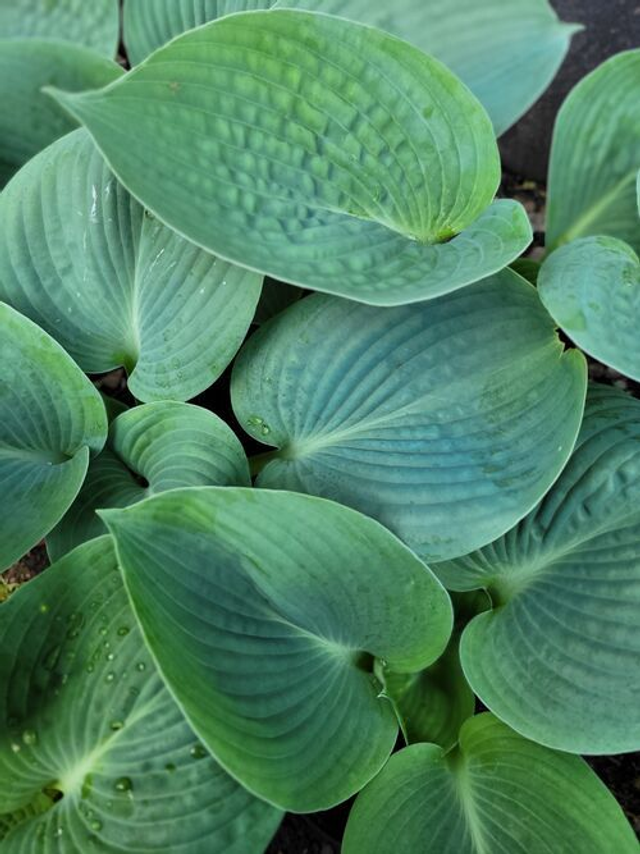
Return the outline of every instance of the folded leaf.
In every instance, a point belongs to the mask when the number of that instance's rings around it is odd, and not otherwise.
[[[209,387],[225,369],[240,346],[253,317],[261,289],[261,277],[223,261],[191,244],[148,214],[116,180],[86,132],[81,129],[50,146],[22,170],[0,196],[0,297],[33,319],[58,340],[87,372],[105,372],[123,364],[129,370],[129,388],[139,400],[190,399]]]
[[[586,385],[585,360],[579,352],[564,353],[549,316],[540,303],[535,289],[510,270],[461,291],[421,305],[391,309],[372,308],[321,295],[312,296],[285,310],[250,339],[236,362],[232,379],[232,401],[238,421],[253,437],[280,449],[265,458],[258,486],[306,492],[339,501],[379,520],[428,561],[463,555],[505,532],[537,503],[557,477],[571,453],[581,421]]]
[[[428,569],[392,535],[372,520],[337,504],[295,494],[226,487],[205,487],[167,492],[123,510],[101,513],[115,539],[119,561],[136,615],[159,668],[190,723],[223,767],[257,795],[288,810],[306,812],[328,808],[352,796],[379,771],[393,749],[399,728],[392,708],[372,672],[374,657],[398,672],[419,670],[440,656],[450,635],[452,618],[450,600]]]
[[[90,455],[101,450],[107,436],[107,420],[104,405],[98,392],[62,348],[42,330],[8,306],[0,302],[0,363],[3,367],[0,376],[0,482],[2,486],[0,502],[0,570],[9,566],[36,544],[52,529],[75,499],[85,477]]]
[[[415,744],[394,755],[381,773],[358,798],[348,820],[342,854],[431,854],[437,852],[454,852],[458,854],[534,854],[579,852],[583,854],[637,854],[636,837],[614,798],[582,759],[554,752],[520,737],[487,713],[469,720],[462,728],[460,748],[448,757],[434,744]]]
[[[81,543],[105,533],[104,524],[96,514],[97,509],[128,506],[149,496],[172,488],[208,485],[250,485],[249,467],[243,448],[231,429],[215,415],[207,410],[186,404],[170,402],[161,402],[137,407],[118,416],[110,425],[107,446],[90,465],[85,482],[76,500],[59,524],[47,537],[47,550],[52,560],[56,560]]]
[[[0,5],[0,33],[2,38],[41,38],[61,40],[81,44],[111,58],[116,54],[119,38],[119,17],[118,0],[35,0],[4,0]]]
[[[545,89],[557,71],[568,48],[570,36],[578,27],[561,23],[547,0],[511,0],[506,6],[503,0],[408,0],[394,0],[393,4],[377,3],[370,0],[201,0],[197,4],[191,0],[126,0],[124,8],[124,36],[130,61],[136,64],[172,38],[187,30],[227,14],[249,10],[276,8],[297,8],[333,14],[379,27],[405,39],[444,62],[466,83],[484,105],[493,121],[497,134],[502,133],[520,117]]]
[[[0,188],[28,160],[55,140],[77,127],[77,121],[41,91],[46,85],[55,85],[70,91],[100,88],[122,75],[122,69],[114,63],[85,48],[67,43],[30,39],[11,40],[0,40],[0,95],[3,105],[0,115]]]
[[[276,809],[254,798],[226,774],[199,743],[158,674],[130,609],[109,538],[104,537],[82,546],[11,597],[0,609],[0,838],[3,854],[30,854],[39,850],[81,854],[95,850],[109,854],[200,854],[204,851],[234,854],[262,854],[282,815]]]
[[[286,282],[383,305],[420,301],[463,286],[495,272],[514,260],[531,240],[531,228],[523,207],[507,199],[491,204],[500,179],[499,155],[490,120],[477,100],[449,70],[414,47],[380,31],[335,17],[298,11],[278,10],[227,16],[177,38],[127,75],[122,84],[82,95],[52,92],[87,127],[118,177],[131,192],[168,225],[210,251]]]
[[[568,97],[557,119],[551,157],[549,181],[549,203],[547,209],[547,244],[552,249],[580,237],[608,235],[625,241],[640,252],[640,234],[636,183],[640,160],[638,141],[640,137],[640,101],[636,95],[640,86],[640,49],[619,54],[606,61],[578,84]]]
[[[579,239],[562,247],[552,254],[541,269],[539,283],[540,296],[547,309],[565,333],[583,349],[598,360],[635,379],[640,381],[640,343],[637,320],[640,315],[640,262],[636,253],[628,244],[614,238],[602,236]],[[640,219],[636,225],[640,234]]]
[[[486,548],[462,559],[435,567],[442,580],[454,590],[486,587],[494,599],[495,609],[474,619],[464,631],[461,647],[462,664],[468,680],[485,705],[517,731],[541,743],[573,753],[608,754],[640,749],[640,678],[637,665],[640,652],[640,402],[613,388],[594,386],[590,389],[585,418],[576,449],[564,472],[536,509],[513,530]]]

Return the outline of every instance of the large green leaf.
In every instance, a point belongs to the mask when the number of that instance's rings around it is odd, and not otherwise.
[[[334,14],[379,27],[405,39],[447,64],[470,88],[484,105],[492,119],[497,133],[502,133],[522,115],[550,83],[567,51],[571,34],[580,27],[561,23],[547,0],[483,0],[394,0],[393,4],[360,0],[199,0],[126,0],[124,11],[124,35],[130,60],[137,63],[176,35],[226,14],[249,10],[275,8],[298,8]]]
[[[640,163],[640,99],[636,96],[640,85],[640,49],[619,54],[608,60],[583,80],[571,93],[558,116],[554,135],[549,178],[549,204],[547,210],[547,243],[551,249],[580,237],[606,235],[621,239],[640,251],[636,181]]]
[[[161,679],[145,646],[129,605],[117,567],[110,539],[105,537],[82,546],[17,593],[0,610],[0,845],[4,854],[52,853],[83,854],[96,850],[108,854],[165,854],[262,854],[281,817],[277,810],[251,796],[226,774],[199,743]]]
[[[53,85],[72,91],[98,88],[114,80],[122,74],[122,69],[114,63],[84,48],[66,43],[17,39],[13,40],[0,40],[0,96],[2,103],[0,114],[0,187],[28,160],[45,147],[77,126],[75,119],[41,91],[44,86]]]
[[[56,92],[58,100],[88,127],[114,171],[128,189],[166,223],[196,243],[231,260],[288,282],[377,304],[411,303],[453,290],[495,272],[510,263],[531,241],[531,228],[522,205],[507,199],[491,203],[500,179],[499,154],[489,118],[471,93],[449,70],[414,47],[380,31],[334,17],[298,11],[278,10],[231,15],[185,34],[151,56],[117,85],[78,95]]]
[[[111,58],[115,55],[119,39],[119,15],[118,0],[0,0],[0,38],[5,39],[39,38],[60,40],[78,43],[94,50]]]
[[[58,340],[87,372],[105,372],[123,364],[129,372],[129,388],[139,400],[188,399],[203,391],[217,379],[236,353],[253,318],[261,287],[261,277],[221,260],[186,241],[143,210],[114,177],[85,130],[79,130],[52,145],[21,170],[0,196],[0,297],[30,317]]]
[[[455,753],[445,757],[442,749],[432,744],[416,744],[393,756],[381,773],[358,798],[350,816],[343,845],[344,854],[538,854],[637,854],[638,843],[617,802],[582,759],[554,752],[521,738],[487,713],[468,721],[462,729],[460,747]]]
[[[107,420],[104,405],[99,394],[63,349],[41,329],[7,305],[0,303],[0,478],[2,486],[0,501],[0,569],[6,568],[25,553],[53,528],[74,500],[84,479],[91,454],[101,450],[107,436]]]
[[[374,657],[398,672],[421,670],[441,654],[450,635],[452,618],[450,600],[429,570],[393,536],[374,521],[337,504],[302,495],[228,487],[203,487],[165,493],[123,510],[112,510],[102,514],[116,540],[118,557],[133,606],[161,672],[193,727],[221,764],[254,793],[281,807],[302,813],[327,808],[353,795],[379,771],[393,749],[398,729],[396,717],[372,671]]]
[[[435,567],[440,577],[453,589],[487,588],[494,599],[495,609],[474,619],[463,633],[461,652],[464,670],[475,692],[492,711],[519,732],[549,746],[577,753],[606,754],[640,749],[640,676],[637,665],[640,654],[640,402],[614,389],[595,386],[590,389],[586,416],[575,452],[556,484],[536,509],[505,537],[468,557]]]
[[[59,524],[47,537],[47,549],[52,559],[57,559],[81,543],[106,532],[95,510],[127,506],[149,496],[172,488],[208,485],[250,485],[249,467],[243,448],[231,429],[213,413],[199,407],[173,402],[159,402],[134,408],[120,415],[111,423],[106,447],[90,465],[85,482],[75,502]]]
[[[387,309],[369,307],[322,295],[312,296],[285,310],[256,334],[241,351],[232,375],[232,401],[239,422],[253,437],[280,449],[266,457],[257,485],[313,493],[342,502],[378,519],[428,561],[463,555],[501,535],[532,508],[552,484],[571,453],[581,421],[586,384],[585,359],[576,351],[564,354],[550,318],[540,303],[534,288],[509,270],[457,293],[421,305]]]
[[[640,262],[636,253],[629,245],[615,238],[603,236],[576,240],[554,252],[542,267],[539,279],[539,293],[544,304],[562,329],[584,350],[602,362],[635,379],[640,381],[640,339],[637,321],[640,316]],[[640,220],[636,227],[640,235]]]

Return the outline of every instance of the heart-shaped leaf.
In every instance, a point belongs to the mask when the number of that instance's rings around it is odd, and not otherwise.
[[[637,322],[640,312],[640,262],[636,253],[629,245],[615,238],[603,236],[577,240],[555,251],[542,267],[539,280],[539,293],[544,304],[557,323],[576,344],[600,361],[635,379],[640,381],[640,339]]]
[[[373,308],[322,295],[305,298],[264,326],[241,351],[232,376],[232,402],[239,421],[251,435],[280,449],[266,457],[257,485],[317,494],[350,505],[382,522],[428,561],[463,555],[505,532],[540,500],[566,463],[575,442],[582,415],[586,384],[585,360],[577,351],[563,353],[551,319],[540,303],[534,288],[508,269],[494,277],[437,300],[419,305],[387,309]]]
[[[640,85],[640,49],[619,54],[608,60],[588,76],[571,92],[557,118],[551,157],[549,181],[549,202],[547,210],[547,244],[552,249],[581,237],[604,235],[615,237],[628,242],[636,251],[640,251],[636,182],[640,161],[640,99],[636,96]]]
[[[53,85],[72,91],[98,88],[114,80],[122,74],[122,69],[113,62],[79,46],[61,42],[17,39],[13,40],[0,40],[0,95],[3,106],[0,116],[0,189],[23,164],[53,141],[77,127],[77,121],[51,99],[41,92],[44,86]]]
[[[352,796],[379,771],[393,749],[398,729],[396,716],[371,670],[374,657],[398,672],[419,670],[440,656],[450,635],[452,619],[450,600],[428,569],[393,536],[374,521],[337,504],[302,495],[228,487],[202,487],[164,493],[126,509],[102,513],[116,541],[118,557],[133,606],[160,670],[196,732],[223,766],[252,792],[285,809],[306,812],[327,808]]]
[[[86,474],[90,454],[101,450],[107,436],[107,417],[100,395],[62,348],[41,329],[7,305],[0,303],[0,363],[3,367],[0,376],[0,477],[3,509],[0,515],[0,569],[4,569],[24,554],[52,529],[75,499]]]
[[[131,611],[117,566],[110,539],[106,537],[85,544],[12,596],[0,609],[0,838],[3,854],[30,854],[37,851],[83,854],[94,850],[111,854],[165,854],[200,854],[204,851],[237,854],[262,854],[281,817],[277,810],[251,796],[226,774],[199,743],[156,670]]]
[[[59,524],[47,537],[47,550],[52,560],[56,560],[81,543],[105,533],[105,527],[95,511],[99,509],[128,506],[149,496],[172,488],[208,485],[250,486],[249,467],[243,448],[231,429],[214,414],[202,408],[182,403],[160,402],[134,408],[118,416],[110,425],[107,445],[100,455],[91,462],[85,482],[75,502]]]
[[[37,38],[68,41],[83,45],[111,58],[115,56],[119,38],[119,17],[118,0],[35,0],[1,0],[0,5],[0,34],[3,39]]]
[[[586,415],[575,452],[556,484],[532,513],[502,539],[465,558],[435,567],[439,575],[451,589],[487,588],[494,599],[495,610],[476,617],[464,631],[461,647],[462,665],[473,690],[492,711],[519,732],[544,744],[575,753],[606,754],[640,749],[640,678],[637,665],[640,652],[640,402],[615,389],[595,386],[590,389]]]
[[[57,92],[58,100],[88,127],[117,176],[158,217],[194,242],[233,261],[286,282],[383,305],[420,301],[447,292],[494,273],[516,258],[531,240],[531,227],[522,205],[505,199],[491,204],[500,179],[499,155],[490,120],[473,95],[448,69],[412,46],[378,30],[327,15],[277,9],[228,16],[180,36],[127,75],[122,84],[80,95]]]
[[[444,62],[466,83],[484,105],[492,119],[497,133],[502,133],[519,118],[547,87],[560,65],[568,48],[570,36],[580,27],[561,23],[547,0],[482,0],[396,0],[391,4],[359,0],[201,0],[197,4],[191,0],[126,0],[124,11],[124,35],[130,60],[136,64],[172,38],[189,29],[228,14],[242,11],[275,8],[297,8],[338,15],[378,27],[403,38]]]
[[[213,384],[234,356],[252,320],[260,293],[261,277],[225,262],[189,243],[146,212],[115,179],[84,129],[78,131],[50,146],[22,170],[0,196],[0,297],[32,318],[58,340],[87,372],[105,372],[123,364],[129,372],[129,388],[139,400],[189,399]]]
[[[442,749],[432,744],[415,744],[394,755],[381,773],[358,798],[351,813],[344,838],[343,854],[431,854],[449,852],[457,854],[586,854],[637,854],[638,846],[634,834],[614,798],[582,759],[554,752],[518,736],[490,715],[484,714],[469,720],[462,728],[460,746],[453,754],[445,755]]]

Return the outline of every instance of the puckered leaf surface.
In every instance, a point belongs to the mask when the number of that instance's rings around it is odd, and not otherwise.
[[[529,512],[557,477],[571,453],[581,421],[586,386],[585,361],[579,352],[564,353],[549,316],[540,303],[534,288],[509,270],[461,291],[420,305],[381,310],[318,294],[302,300],[265,325],[240,352],[232,378],[232,402],[239,422],[254,438],[279,449],[268,458],[257,482],[259,486],[318,494],[351,506],[381,521],[428,561],[462,555],[496,538]]]
[[[3,854],[85,854],[94,850],[111,854],[203,854],[262,854],[280,819],[281,813],[250,795],[221,769],[194,735],[157,672],[131,611],[109,538],[103,537],[80,547],[16,593],[0,609],[0,844]]]
[[[492,119],[497,133],[502,133],[520,117],[545,89],[555,74],[567,50],[574,26],[561,23],[547,0],[481,0],[396,0],[392,3],[372,2],[368,0],[200,0],[196,3],[191,0],[126,0],[124,11],[124,35],[130,59],[135,64],[168,41],[186,30],[227,14],[250,10],[276,8],[297,8],[333,14],[375,26],[401,37],[444,62],[466,83],[484,105]]]
[[[74,362],[47,333],[5,304],[0,303],[0,484],[0,569],[4,569],[24,554],[52,529],[74,500],[84,480],[90,455],[100,451],[107,436],[107,416],[100,395]]]
[[[243,448],[232,430],[214,414],[200,407],[174,402],[159,402],[134,408],[118,416],[110,425],[107,445],[100,455],[90,463],[86,479],[76,500],[59,524],[47,537],[47,549],[51,559],[57,559],[81,543],[105,533],[104,525],[95,510],[126,506],[163,491],[179,487],[210,485],[250,485],[249,467]]]
[[[92,49],[110,58],[114,57],[119,42],[119,15],[118,0],[0,0],[0,35],[1,39],[36,38],[62,40],[79,44]]]
[[[0,197],[0,297],[36,321],[58,340],[87,372],[105,372],[123,364],[129,370],[129,389],[140,400],[190,399],[207,388],[217,379],[238,350],[254,315],[261,288],[261,277],[228,263],[195,246],[146,213],[114,177],[85,130],[79,130],[49,147],[19,172]]]
[[[499,154],[490,120],[479,102],[447,68],[409,44],[376,29],[322,14],[278,9],[227,16],[181,36],[152,55],[117,85],[79,95],[56,92],[57,99],[88,127],[117,176],[159,218],[196,243],[228,259],[284,281],[374,304],[398,304],[425,300],[490,275],[514,260],[531,240],[531,227],[521,205],[505,199],[492,203],[500,178]]]
[[[578,851],[582,854],[637,854],[637,839],[614,798],[582,759],[553,751],[519,737],[491,715],[482,714],[463,725],[459,750],[447,756],[434,744],[415,744],[394,755],[381,773],[358,798],[350,816],[343,845],[343,854],[441,854],[571,854]]]
[[[555,485],[533,512],[505,536],[475,554],[434,567],[443,581],[453,590],[488,588],[496,608],[475,618],[464,631],[461,647],[462,666],[475,692],[494,713],[525,736],[555,748],[578,753],[607,754],[640,749],[640,678],[637,665],[640,654],[640,403],[616,389],[594,386],[590,390],[584,424],[574,454]]]
[[[397,672],[416,671],[433,662],[445,648],[452,628],[451,602],[430,571],[387,530],[357,512],[321,499],[289,493],[225,487],[203,487],[167,492],[123,510],[112,510],[103,514],[114,537],[127,588],[149,646],[166,681],[194,729],[221,764],[254,793],[283,808],[303,812],[328,808],[355,793],[379,771],[393,749],[398,730],[396,716],[372,671],[374,657]]]

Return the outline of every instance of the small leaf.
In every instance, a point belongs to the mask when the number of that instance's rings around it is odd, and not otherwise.
[[[568,97],[560,112],[556,123],[549,175],[549,202],[547,210],[547,245],[552,249],[581,237],[604,235],[618,238],[630,244],[636,251],[640,251],[640,234],[636,183],[640,160],[638,141],[640,137],[640,101],[636,95],[640,84],[640,49],[619,54],[606,61],[578,84]]]
[[[542,854],[546,852],[579,852],[583,854],[637,854],[636,837],[614,798],[582,759],[554,752],[518,736],[489,714],[482,714],[463,725],[459,750],[448,756],[434,744],[415,744],[394,755],[377,778],[360,794],[348,820],[342,854],[422,854],[428,852],[454,852],[458,854]]]
[[[374,521],[337,504],[301,495],[227,487],[203,487],[167,492],[123,510],[112,510],[102,514],[117,544],[118,558],[130,597],[148,643],[164,677],[198,735],[225,769],[258,796],[288,810],[306,812],[329,808],[354,794],[379,771],[393,749],[398,729],[396,717],[372,672],[374,659],[382,659],[397,672],[420,670],[441,655],[450,635],[452,618],[450,600],[427,568],[393,536]]]
[[[55,143],[25,167],[0,196],[0,297],[35,320],[63,345],[86,372],[99,373],[124,365],[129,372],[129,389],[141,401],[191,398],[208,388],[224,370],[239,348],[253,317],[261,289],[261,277],[224,262],[191,244],[150,216],[115,179],[85,131],[80,130]]]
[[[0,377],[0,481],[2,485],[2,509],[0,513],[0,570],[8,567],[35,545],[52,529],[75,499],[85,477],[90,455],[101,450],[107,436],[107,418],[100,395],[62,348],[42,330],[8,306],[0,302],[0,363],[3,367]]]
[[[281,10],[230,15],[180,36],[136,68],[118,85],[83,95],[52,92],[89,130],[122,183],[163,221],[194,242],[230,260],[290,283],[381,305],[421,301],[461,287],[501,269],[516,258],[531,240],[531,227],[522,205],[505,199],[491,204],[500,180],[499,154],[490,120],[475,97],[448,69],[412,46],[378,30],[329,16],[299,11]]]
[[[467,557],[434,567],[443,581],[453,590],[488,589],[494,601],[494,610],[476,617],[464,631],[461,647],[462,666],[471,685],[486,706],[520,733],[548,746],[575,753],[608,754],[640,749],[640,678],[637,665],[640,652],[640,402],[619,391],[601,385],[590,388],[585,419],[575,451],[559,479],[535,510],[501,539]]]
[[[609,237],[591,237],[577,240],[556,250],[544,264],[540,272],[539,293],[545,306],[565,333],[579,346],[595,358],[630,377],[640,381],[640,343],[637,320],[640,315],[640,261],[632,248],[622,241]]]
[[[72,42],[88,47],[110,58],[114,57],[118,46],[120,22],[119,17],[118,0],[44,0],[4,0],[0,5],[0,32],[3,39],[39,38]]]
[[[585,360],[579,352],[564,353],[548,314],[541,305],[535,289],[509,270],[437,301],[392,309],[373,308],[318,294],[304,299],[261,328],[240,353],[232,377],[232,403],[239,422],[254,438],[279,449],[266,459],[257,486],[306,492],[339,501],[381,521],[427,561],[462,555],[504,533],[539,501],[565,465],[573,447],[581,421],[586,384]]]
[[[91,462],[85,482],[75,502],[59,524],[47,537],[47,550],[52,560],[56,560],[81,543],[105,533],[104,524],[94,512],[98,509],[127,506],[149,496],[172,488],[207,485],[250,485],[249,467],[243,448],[231,429],[213,413],[198,407],[180,403],[160,402],[134,408],[120,415],[111,423],[107,445],[100,455]]]
[[[122,69],[114,63],[84,48],[67,43],[49,41],[12,39],[0,41],[0,94],[3,106],[0,116],[0,188],[28,160],[55,140],[77,127],[78,122],[41,90],[48,85],[56,85],[70,91],[100,88],[123,74]]]
[[[230,13],[267,8],[296,8],[333,14],[378,27],[405,39],[445,63],[466,83],[484,105],[493,121],[497,134],[503,133],[531,106],[552,80],[567,51],[571,34],[582,27],[561,23],[547,0],[481,0],[396,0],[391,4],[361,0],[199,0],[154,0],[153,6],[144,0],[126,0],[124,11],[124,35],[130,60],[136,65],[150,53],[184,31]]]
[[[111,854],[165,854],[200,854],[205,851],[233,854],[262,854],[282,814],[248,794],[203,750],[155,668],[127,600],[110,539],[104,536],[79,548],[16,593],[0,610],[0,838],[3,854],[30,854],[41,850],[83,854],[94,850]]]

